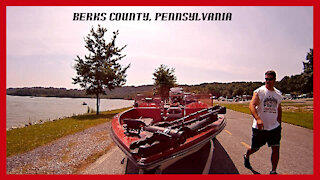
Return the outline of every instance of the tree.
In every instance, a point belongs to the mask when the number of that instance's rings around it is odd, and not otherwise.
[[[304,82],[304,86],[303,90],[306,94],[307,93],[313,92],[313,49],[310,49],[310,52],[308,52],[306,57],[306,61],[303,61],[304,70],[303,74]]]
[[[171,69],[166,66],[167,65],[160,64],[162,65],[158,68],[154,70],[156,71],[153,73],[154,78],[153,78],[155,82],[154,83],[157,89],[157,93],[160,94],[161,98],[164,100],[168,99],[169,95],[169,90],[176,85],[176,81],[177,79],[175,75],[174,74],[175,69],[171,68]]]
[[[296,95],[303,93],[304,85],[304,81],[305,81],[302,74],[296,74],[298,75],[293,75],[289,77],[290,76],[285,76],[279,83],[278,81],[278,85],[277,85],[280,91],[284,93],[288,93]]]
[[[240,86],[241,87],[237,86],[233,92],[232,95],[232,97],[238,96],[242,96],[244,93],[244,91],[242,87]]]
[[[111,90],[115,88],[124,85],[126,81],[126,70],[130,67],[130,63],[128,66],[122,67],[119,62],[119,61],[126,56],[121,54],[121,52],[126,46],[119,48],[115,46],[115,41],[119,31],[113,32],[113,36],[110,43],[106,43],[104,36],[108,29],[98,26],[96,32],[93,27],[88,35],[85,39],[85,48],[87,48],[89,52],[88,56],[85,56],[83,59],[77,56],[76,63],[74,67],[77,72],[77,76],[73,78],[73,84],[78,84],[85,89],[87,94],[94,95],[96,96],[97,102],[96,104],[97,108],[96,114],[99,114],[100,99],[99,95],[101,94],[105,95],[106,94],[105,90],[107,89]]]

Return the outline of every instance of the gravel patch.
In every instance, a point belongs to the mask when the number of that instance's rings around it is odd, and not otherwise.
[[[110,136],[110,122],[109,122],[85,130],[72,135],[67,136],[57,140],[47,145],[39,147],[31,151],[21,154],[7,157],[6,161],[6,170],[7,174],[74,174],[78,172],[85,167],[82,167],[90,163],[90,158],[101,155],[110,149],[114,145],[112,140]]]

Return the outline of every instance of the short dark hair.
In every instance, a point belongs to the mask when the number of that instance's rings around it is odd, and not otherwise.
[[[265,75],[272,75],[274,79],[275,77],[276,79],[276,72],[272,70],[270,70],[266,72]]]

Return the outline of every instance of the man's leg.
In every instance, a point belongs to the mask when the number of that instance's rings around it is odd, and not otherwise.
[[[246,168],[251,169],[252,169],[252,167],[250,163],[249,156],[259,150],[258,148],[254,148],[253,150],[253,148],[249,148],[244,156],[244,164]]]
[[[246,168],[251,169],[252,169],[249,159],[250,155],[251,155],[259,150],[259,148],[265,144],[266,143],[266,139],[265,139],[263,131],[261,131],[257,129],[252,128],[252,137],[251,148],[248,148],[246,154],[244,156],[244,164]]]
[[[270,174],[277,174],[276,171],[279,159],[280,153],[280,149],[281,131],[281,126],[279,126],[275,129],[270,131],[270,133],[268,135],[268,145],[271,146],[272,150],[271,158],[272,168],[272,172],[271,170]]]
[[[280,152],[279,154],[280,148],[280,146],[271,146],[272,150],[271,160],[272,166],[272,171],[276,171],[279,159],[279,156]]]
[[[246,158],[249,158],[250,155],[258,151],[259,149],[258,148],[254,148],[253,150],[253,148],[249,148],[247,151],[246,155],[245,153]]]

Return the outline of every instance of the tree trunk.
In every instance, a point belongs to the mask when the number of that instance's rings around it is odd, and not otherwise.
[[[99,115],[99,105],[100,103],[99,94],[96,94],[97,99],[96,106],[97,107],[96,110],[96,115]]]

